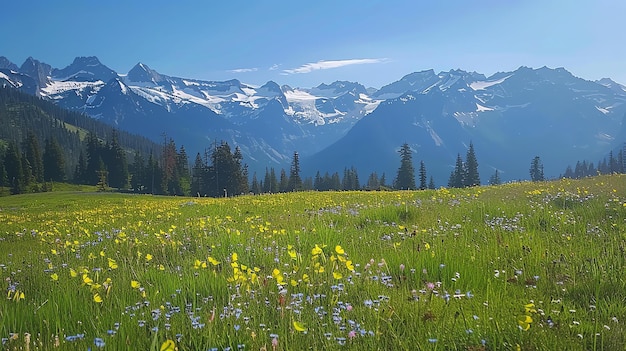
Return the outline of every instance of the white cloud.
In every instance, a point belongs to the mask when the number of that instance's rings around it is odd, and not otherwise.
[[[323,60],[313,63],[307,63],[299,67],[292,69],[283,70],[284,73],[289,74],[309,73],[313,71],[318,70],[337,68],[345,66],[363,64],[369,64],[382,63],[386,61],[386,59],[347,59],[345,60]]]
[[[239,73],[254,72],[258,70],[257,68],[241,68],[239,69],[234,69],[229,71],[229,72],[234,73]]]
[[[270,68],[269,66],[269,70],[272,71],[276,70],[278,69],[280,65],[278,64],[273,64]]]

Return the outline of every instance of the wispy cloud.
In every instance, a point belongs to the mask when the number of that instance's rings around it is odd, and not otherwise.
[[[253,72],[258,71],[258,68],[241,68],[239,69],[234,69],[229,71],[229,72],[234,73],[240,73]]]
[[[335,60],[321,60],[317,62],[313,63],[307,63],[299,67],[292,69],[288,69],[282,71],[287,74],[292,74],[309,73],[316,70],[320,70],[337,68],[351,65],[368,64],[382,63],[387,60],[383,58],[378,58],[376,59],[357,59]]]
[[[278,64],[273,64],[270,68],[269,66],[269,70],[272,71],[276,70],[278,69],[280,65]]]

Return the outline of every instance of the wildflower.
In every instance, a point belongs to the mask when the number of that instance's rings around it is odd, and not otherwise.
[[[98,348],[103,348],[105,345],[105,343],[103,339],[101,338],[95,338],[94,341],[94,345]]]
[[[160,350],[161,351],[172,351],[176,350],[176,346],[173,340],[168,339],[161,345]]]
[[[518,317],[518,324],[520,328],[521,329],[525,331],[529,330],[530,328],[530,326],[533,321],[532,317],[528,315],[522,315]]]
[[[132,280],[131,283],[131,287],[134,289],[139,289],[140,287],[140,283],[138,281]]]
[[[337,280],[342,278],[343,277],[341,273],[334,271],[333,274],[334,279],[336,279]]]
[[[108,260],[108,265],[110,269],[117,269],[118,267],[118,265],[115,260],[111,258],[107,258]]]
[[[351,330],[348,334],[348,338],[351,339],[355,338],[356,337],[356,333],[355,330]]]
[[[294,329],[299,332],[306,332],[307,330],[303,323],[299,322],[294,320],[292,324],[293,324]]]
[[[339,255],[343,255],[345,254],[345,250],[339,245],[338,244],[335,248],[335,252]]]
[[[311,251],[312,256],[317,256],[323,253],[322,247],[321,249],[317,244],[316,244],[314,248]]]
[[[59,278],[57,273],[53,273],[51,276],[51,280],[54,281],[58,281],[58,277]]]
[[[145,259],[147,262],[152,260],[153,258],[153,256],[152,255],[148,253],[148,254],[145,255]]]
[[[95,293],[93,297],[93,301],[97,303],[102,303],[103,301],[102,297],[98,294],[100,293]]]

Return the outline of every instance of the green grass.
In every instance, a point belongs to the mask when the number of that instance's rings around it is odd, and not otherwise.
[[[615,175],[572,181],[509,184],[495,187],[408,192],[312,192],[241,197],[226,199],[183,198],[68,191],[5,197],[0,201],[0,284],[6,297],[0,300],[0,333],[5,349],[26,349],[25,333],[30,335],[29,349],[119,349],[158,350],[166,340],[172,340],[179,350],[241,349],[292,350],[312,349],[365,350],[616,350],[626,346],[626,177]]]

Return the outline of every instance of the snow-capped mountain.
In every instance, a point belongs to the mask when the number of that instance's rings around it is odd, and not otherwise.
[[[548,175],[556,176],[568,164],[580,159],[596,160],[623,141],[626,131],[622,124],[626,105],[626,87],[606,78],[595,82],[577,78],[563,68],[520,68],[513,72],[501,72],[488,77],[480,73],[457,70],[437,73],[427,70],[412,73],[377,90],[365,87],[359,83],[340,81],[311,88],[292,87],[271,81],[259,86],[242,83],[238,80],[212,81],[167,76],[140,62],[125,74],[113,71],[94,57],[78,57],[67,67],[58,69],[29,57],[20,67],[0,56],[0,85],[13,87],[55,102],[62,107],[82,112],[123,129],[162,141],[164,134],[184,146],[191,155],[210,147],[213,142],[223,140],[240,147],[251,171],[263,172],[266,167],[287,167],[295,150],[302,154],[303,170],[310,175],[317,170],[340,171],[353,165],[365,176],[371,171],[393,175],[397,167],[397,148],[407,141],[416,152],[415,159],[424,161],[439,185],[444,184],[458,153],[463,156],[470,141],[474,143],[484,182],[496,168],[504,179],[524,179],[528,177],[528,164],[535,155],[542,157]]]
[[[558,176],[567,165],[583,159],[595,162],[606,155],[608,151],[626,141],[620,131],[626,110],[626,87],[606,79],[595,83],[575,77],[565,69],[531,68],[522,67],[513,72],[498,73],[488,78],[483,75],[456,70],[435,74],[432,70],[413,73],[380,89],[372,97],[386,100],[374,111],[362,119],[338,142],[307,160],[310,170],[340,171],[345,167],[355,166],[366,177],[369,172],[393,174],[397,168],[397,151],[402,143],[407,142],[415,152],[415,164],[423,160],[439,185],[445,185],[459,153],[463,158],[470,142],[474,143],[484,183],[497,168],[504,180],[527,179],[530,162],[537,155],[543,159],[547,176]]]
[[[191,152],[201,152],[215,141],[225,140],[240,146],[252,169],[257,169],[255,163],[277,167],[282,167],[289,162],[294,151],[307,155],[319,151],[344,135],[358,119],[375,109],[380,101],[369,97],[365,88],[357,83],[339,82],[310,89],[283,87],[271,81],[261,86],[253,86],[236,80],[222,81],[208,81],[175,77],[162,74],[139,62],[126,74],[117,73],[103,64],[95,57],[78,57],[67,67],[58,69],[29,57],[20,68],[4,57],[0,57],[0,82],[56,102],[62,107],[83,112],[123,129],[161,140],[162,133],[179,141]]]

